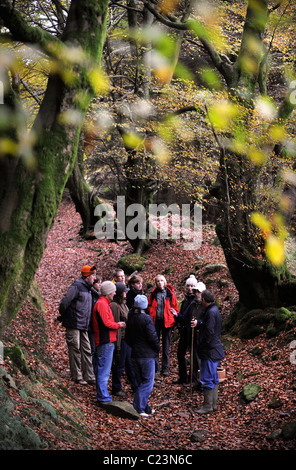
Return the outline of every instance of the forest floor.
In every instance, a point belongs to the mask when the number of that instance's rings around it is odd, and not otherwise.
[[[64,199],[61,205],[54,225],[49,235],[47,247],[36,278],[42,290],[45,307],[48,340],[46,347],[52,366],[75,397],[84,415],[92,441],[92,450],[123,450],[127,451],[142,450],[163,450],[192,452],[198,450],[290,450],[296,448],[296,439],[285,440],[280,437],[272,438],[271,433],[282,428],[283,424],[296,420],[296,365],[290,361],[291,350],[282,335],[270,340],[263,334],[251,340],[243,340],[223,335],[226,356],[222,364],[226,370],[226,379],[219,387],[218,411],[208,415],[196,414],[203,401],[201,393],[171,382],[179,378],[176,354],[178,341],[172,341],[170,356],[170,376],[156,379],[150,402],[156,413],[148,418],[133,420],[113,416],[97,406],[96,401],[95,386],[90,385],[84,386],[73,383],[70,379],[70,375],[64,329],[56,320],[60,300],[72,282],[79,276],[83,264],[95,264],[103,279],[111,279],[116,264],[120,257],[131,253],[130,245],[125,242],[116,243],[105,240],[82,240],[79,234],[80,218],[70,200]],[[164,273],[168,282],[174,286],[178,299],[183,299],[185,279],[194,272],[198,280],[202,280],[215,294],[223,319],[227,316],[239,298],[226,266],[215,273],[208,274],[206,268],[207,263],[226,263],[220,247],[213,243],[215,235],[211,227],[204,227],[202,246],[196,251],[185,251],[181,242],[168,243],[159,240],[145,255],[147,259],[141,274],[144,279],[144,285],[158,273]],[[256,399],[248,403],[242,402],[240,395],[242,388],[249,383],[260,385],[261,390]],[[46,440],[51,450],[73,450],[78,448],[46,432]],[[124,375],[123,382],[127,396],[126,401],[132,403],[133,395]],[[280,407],[271,406],[276,401]]]

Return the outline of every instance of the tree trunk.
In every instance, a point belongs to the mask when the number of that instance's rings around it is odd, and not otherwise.
[[[143,177],[136,177],[139,170],[138,164],[142,165],[144,160],[144,156],[135,156],[131,151],[125,165],[126,183],[125,194],[126,208],[132,208],[133,203],[139,205],[142,211],[141,215],[136,213],[126,216],[125,225],[125,232],[128,240],[133,248],[134,252],[141,254],[148,249],[151,244],[148,231],[149,223],[148,215],[149,205],[153,202],[154,188],[155,183],[147,178],[143,180]],[[136,226],[132,223],[133,220],[138,222]]]
[[[256,196],[256,186],[258,179],[258,169],[242,156],[227,152],[226,156],[222,148],[221,155],[220,171],[217,181],[216,189],[220,207],[219,216],[216,226],[216,232],[222,246],[228,267],[239,294],[239,302],[249,309],[255,308],[276,307],[284,305],[288,306],[295,303],[295,297],[296,281],[284,265],[278,268],[272,265],[266,258],[263,250],[264,242],[257,230],[252,224],[249,217],[257,205]]]
[[[37,164],[37,171],[28,169],[21,158],[12,162],[11,157],[6,156],[0,160],[3,180],[13,183],[14,194],[11,194],[11,185],[7,187],[4,195],[9,202],[9,208],[2,203],[0,239],[0,333],[16,314],[25,299],[38,267],[44,251],[48,234],[59,206],[65,185],[74,165],[77,154],[80,131],[80,125],[62,124],[59,119],[60,114],[71,109],[79,110],[84,116],[92,93],[84,70],[76,70],[77,82],[73,85],[67,85],[56,75],[50,76],[44,98],[34,125],[38,139],[35,149]],[[72,0],[62,42],[80,47],[94,60],[100,60],[105,33],[105,25],[108,0],[98,2],[91,0],[82,1]],[[15,39],[33,43],[39,33],[43,37],[39,29],[27,28],[23,19],[19,22],[20,16],[16,10],[12,10],[8,1],[1,3],[0,14]],[[89,98],[82,107],[77,108],[76,92],[81,89],[89,92]],[[14,31],[15,23],[18,27]]]
[[[276,307],[282,305],[290,305],[295,303],[295,291],[296,283],[295,279],[288,271],[285,265],[278,267],[273,266],[266,258],[264,251],[264,240],[250,221],[250,214],[258,209],[258,202],[256,198],[260,169],[249,161],[247,156],[233,153],[223,147],[218,140],[220,147],[220,167],[213,194],[217,198],[219,207],[216,231],[224,252],[231,275],[239,293],[240,302],[249,309],[254,308]],[[248,108],[252,109],[259,77],[260,66],[264,53],[263,42],[265,29],[268,17],[268,0],[260,0],[256,2],[249,2],[242,37],[240,51],[231,73],[225,77],[231,95],[238,97]],[[279,118],[282,113],[283,105],[279,112]],[[249,122],[244,122],[246,130]]]
[[[73,170],[67,182],[66,186],[69,190],[71,198],[75,205],[77,212],[81,215],[82,224],[81,235],[87,238],[93,231],[98,218],[94,214],[96,206],[101,203],[98,197],[95,195],[85,179],[83,168],[83,163],[80,158],[82,153],[80,148],[78,152],[78,157],[74,164]]]

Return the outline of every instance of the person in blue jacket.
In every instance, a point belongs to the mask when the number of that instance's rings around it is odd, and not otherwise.
[[[93,283],[96,277],[96,266],[84,265],[81,270],[81,277],[71,285],[62,299],[59,306],[60,318],[62,326],[66,328],[66,341],[68,349],[70,372],[72,380],[81,385],[95,384],[95,377],[92,362],[91,348],[88,334],[88,330],[92,311],[92,289]]]
[[[132,349],[131,356],[134,363],[137,380],[137,386],[134,397],[133,405],[137,412],[143,417],[147,417],[154,413],[148,401],[154,385],[155,371],[155,358],[159,355],[160,346],[159,341],[153,321],[147,309],[148,305],[148,301],[146,295],[137,295],[134,300],[134,307],[129,311],[125,339]]]
[[[201,414],[210,413],[217,410],[217,403],[219,378],[217,369],[220,362],[225,356],[220,338],[222,325],[221,315],[218,308],[215,303],[214,293],[207,289],[201,293],[202,303],[204,309],[199,320],[192,320],[191,327],[197,327],[199,331],[197,338],[197,349],[200,362],[200,382],[203,388],[204,402],[202,406],[197,412]]]

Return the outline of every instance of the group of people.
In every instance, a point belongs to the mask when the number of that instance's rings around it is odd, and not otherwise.
[[[112,401],[112,396],[127,396],[122,387],[122,375],[124,371],[134,393],[133,406],[140,415],[146,417],[154,413],[149,403],[149,398],[153,389],[156,373],[169,377],[171,333],[175,325],[179,331],[179,340],[177,354],[179,378],[173,382],[203,389],[204,402],[198,413],[209,413],[217,410],[217,402],[219,378],[217,368],[224,355],[223,348],[220,340],[221,328],[221,315],[216,305],[213,293],[207,289],[203,282],[198,282],[193,274],[185,282],[185,296],[179,307],[173,286],[169,285],[163,275],[159,274],[155,277],[155,285],[148,297],[143,288],[143,278],[136,273],[131,275],[127,284],[123,269],[115,270],[114,279],[102,281],[97,275],[96,266],[86,265],[81,268],[81,277],[70,286],[60,303],[59,310],[60,314],[59,319],[65,327],[71,377],[77,384],[96,384],[97,403],[101,406]],[[190,348],[190,367],[188,372],[186,355]],[[108,388],[110,374],[112,383],[112,391],[110,396]]]

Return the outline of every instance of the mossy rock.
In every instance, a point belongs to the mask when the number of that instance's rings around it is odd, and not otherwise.
[[[261,386],[256,384],[251,383],[246,385],[245,385],[241,393],[241,398],[242,396],[243,400],[249,403],[249,402],[254,401],[258,394],[261,390]]]
[[[248,311],[242,306],[237,305],[233,311],[223,323],[223,333],[229,333],[242,339],[251,339],[265,332],[268,338],[276,337],[283,331],[287,332],[296,326],[296,313],[284,307],[279,308],[259,309],[255,309]]]
[[[29,426],[22,423],[19,417],[13,414],[14,408],[13,404],[7,392],[0,382],[0,450],[41,450],[45,448],[45,444],[41,442],[39,437]]]
[[[216,263],[218,264],[208,264],[205,268],[207,274],[215,273],[221,271],[223,269],[227,269],[227,267],[226,265],[221,263]]]
[[[17,346],[12,346],[10,347],[5,347],[5,356],[10,358],[13,363],[18,370],[23,374],[28,376],[29,374],[30,376],[30,370],[29,368],[23,352],[21,348]]]
[[[281,307],[275,314],[275,322],[278,323],[284,323],[291,318],[292,315],[290,311],[287,309],[283,307]]]
[[[115,416],[116,416],[133,420],[138,420],[140,416],[133,406],[133,405],[125,401],[114,401],[110,402],[105,402],[100,404],[100,407],[106,411],[106,412]]]
[[[144,263],[146,262],[146,258],[135,253],[128,256],[120,258],[117,264],[117,267],[123,269],[127,274],[131,274],[135,271],[141,271],[143,268]]]

